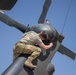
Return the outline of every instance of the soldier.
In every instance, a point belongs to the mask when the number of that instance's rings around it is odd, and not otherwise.
[[[42,51],[41,52],[41,48],[45,50],[46,50],[53,46],[53,43],[48,44],[50,45],[46,45],[41,41],[44,40],[49,40],[49,38],[48,34],[44,31],[43,31],[39,33],[37,33],[33,31],[30,31],[22,35],[22,39],[15,44],[14,51],[14,55],[23,54],[31,54],[27,59],[24,64],[26,65],[24,66],[30,67],[28,68],[32,69],[36,68],[36,65],[34,65],[33,66],[32,61],[39,56]],[[36,45],[40,46],[38,47],[34,45]]]

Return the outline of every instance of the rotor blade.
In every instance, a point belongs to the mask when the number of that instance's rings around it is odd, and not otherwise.
[[[74,60],[75,60],[76,54],[76,53],[73,52],[67,48],[65,46],[61,45],[58,50],[60,53],[65,55]]]
[[[48,10],[51,4],[52,0],[45,0],[44,7],[43,5],[43,10],[39,18],[38,23],[44,23],[44,21],[46,17]]]
[[[11,10],[18,0],[0,0],[0,10]]]
[[[1,12],[0,13],[0,21],[1,21],[8,25],[9,26],[10,26],[14,27],[18,29],[22,32],[24,33],[27,29],[27,27],[23,25],[18,22],[17,22],[5,14]]]

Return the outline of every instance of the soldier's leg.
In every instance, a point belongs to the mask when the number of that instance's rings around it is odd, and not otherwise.
[[[32,45],[21,43],[20,42],[16,44],[13,50],[14,50],[14,54],[16,55],[17,54],[32,54],[35,50],[36,52],[34,54],[37,52],[41,52],[41,49],[38,47]]]
[[[39,56],[41,52],[41,49],[38,47],[31,45],[26,45],[22,43],[17,43],[14,48],[14,55],[23,54],[31,54],[26,61],[25,64],[27,66],[30,68],[35,68],[36,66],[32,64],[32,62],[35,58]]]
[[[33,49],[33,52],[28,58],[25,62],[25,66],[26,66],[32,69],[35,68],[36,68],[36,66],[32,64],[32,62],[35,58],[39,56],[41,52],[41,49],[38,47],[36,47],[34,51]]]
[[[25,44],[19,42],[15,44],[13,51],[15,58],[19,55],[24,53]]]
[[[31,49],[33,48],[32,45],[27,45],[23,43],[17,42],[19,43],[15,43],[17,44],[14,46],[13,52],[14,50],[14,55],[23,54],[32,54],[33,51]]]

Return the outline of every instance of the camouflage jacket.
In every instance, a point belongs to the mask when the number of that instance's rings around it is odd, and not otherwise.
[[[22,39],[20,41],[25,43],[26,44],[36,45],[37,44],[38,45],[42,43],[42,41],[36,32],[32,31],[30,31],[22,35]]]

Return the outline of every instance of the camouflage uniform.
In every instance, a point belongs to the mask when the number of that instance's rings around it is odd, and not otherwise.
[[[32,54],[28,57],[27,61],[29,61],[31,63],[34,59],[40,55],[41,51],[41,49],[39,47],[33,46],[37,44],[38,45],[42,43],[42,41],[39,37],[37,33],[33,31],[29,31],[31,32],[28,32],[24,34],[23,33],[23,38],[18,42],[15,44],[14,51],[14,55],[25,54]],[[25,62],[25,65],[29,67],[30,67],[28,64],[30,63]],[[31,68],[37,67],[36,66],[35,67],[32,63],[31,65]]]

